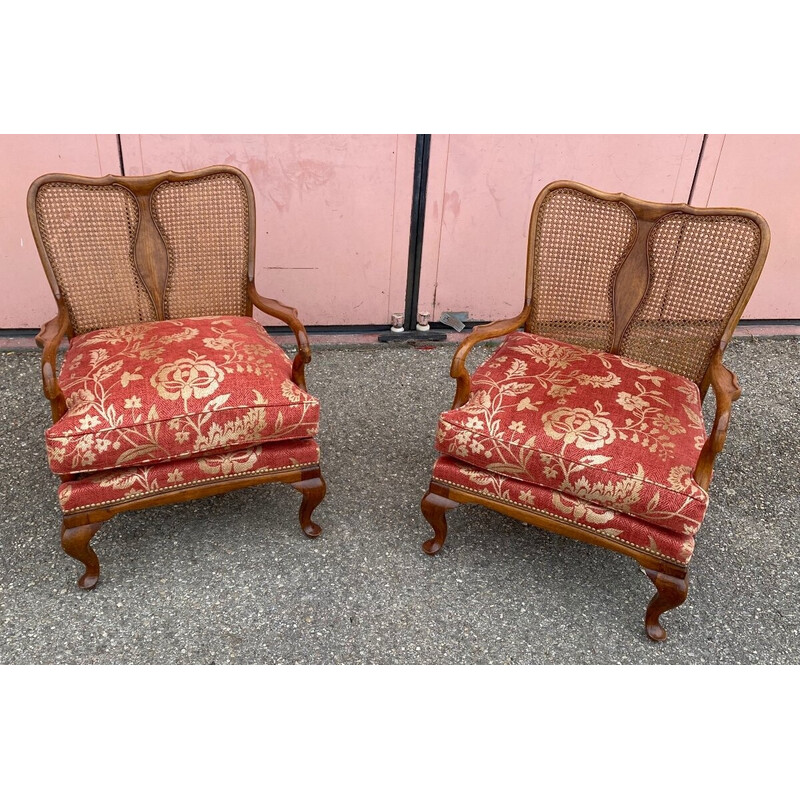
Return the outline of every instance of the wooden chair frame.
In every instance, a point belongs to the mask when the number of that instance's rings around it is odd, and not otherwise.
[[[715,459],[723,448],[728,431],[732,403],[739,398],[741,391],[736,377],[722,362],[723,354],[759,278],[769,249],[770,233],[766,222],[758,213],[738,208],[700,208],[682,204],[662,204],[645,201],[621,193],[609,194],[572,181],[558,181],[545,186],[537,198],[531,213],[524,308],[516,317],[476,327],[459,345],[452,360],[450,374],[457,382],[452,408],[462,407],[471,393],[471,378],[465,362],[470,352],[479,342],[504,336],[521,328],[527,329],[531,321],[533,289],[535,277],[534,250],[540,207],[549,193],[560,188],[574,189],[602,200],[625,203],[637,217],[637,238],[612,283],[613,343],[610,353],[618,353],[626,329],[646,296],[650,283],[650,266],[646,247],[649,233],[656,221],[671,213],[682,212],[700,216],[724,214],[747,217],[758,225],[761,236],[760,248],[755,265],[715,348],[704,376],[697,384],[703,399],[711,386],[715,395],[716,411],[712,429],[702,450],[694,474],[695,482],[708,491]],[[446,512],[462,503],[478,504],[543,529],[627,555],[637,561],[658,590],[646,609],[645,624],[647,634],[654,642],[666,639],[666,633],[660,622],[660,615],[684,602],[688,592],[688,568],[642,552],[620,540],[612,540],[592,533],[584,528],[463,489],[440,483],[433,479],[421,503],[422,513],[433,529],[435,535],[423,544],[423,551],[432,556],[442,548],[447,535]]]
[[[292,381],[306,391],[304,366],[312,360],[307,332],[296,309],[259,294],[254,284],[255,262],[255,201],[249,178],[233,166],[213,166],[183,174],[170,171],[139,177],[107,176],[96,178],[56,173],[40,176],[30,187],[27,198],[27,210],[35,242],[58,308],[57,316],[43,324],[36,338],[37,345],[42,349],[41,370],[44,395],[50,402],[53,423],[57,422],[67,411],[66,401],[59,385],[56,362],[58,350],[65,337],[71,340],[73,329],[68,309],[59,287],[43,239],[37,216],[36,199],[42,185],[55,182],[97,186],[121,186],[133,195],[140,211],[134,250],[134,261],[142,282],[152,301],[159,321],[165,319],[165,290],[169,273],[167,248],[152,217],[151,198],[154,190],[165,182],[190,181],[222,173],[229,173],[239,178],[246,192],[249,214],[249,239],[246,316],[252,316],[254,307],[288,325],[297,340],[297,352],[292,365]],[[311,514],[325,496],[326,486],[318,464],[310,467],[222,479],[208,485],[164,491],[156,495],[116,503],[82,512],[64,514],[61,537],[62,548],[86,567],[78,583],[81,588],[92,589],[99,579],[99,561],[89,542],[104,522],[119,513],[190,500],[275,481],[287,483],[303,495],[299,515],[300,525],[306,535],[313,538],[321,533],[321,527],[311,520]]]

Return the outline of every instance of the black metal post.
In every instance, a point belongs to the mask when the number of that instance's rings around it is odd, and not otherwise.
[[[411,218],[405,315],[404,326],[407,331],[413,331],[416,325],[419,299],[421,264],[423,240],[431,135],[427,134],[417,134],[416,139]]]

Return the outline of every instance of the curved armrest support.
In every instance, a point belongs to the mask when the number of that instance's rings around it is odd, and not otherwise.
[[[526,306],[521,313],[512,319],[502,320],[475,327],[467,338],[463,340],[457,349],[451,365],[450,376],[457,380],[456,394],[451,408],[457,408],[464,404],[469,396],[471,388],[471,378],[466,366],[466,358],[473,347],[478,343],[485,340],[500,337],[518,329],[527,320],[530,310],[530,306]]]
[[[711,362],[710,382],[715,394],[716,406],[715,418],[711,432],[701,452],[697,466],[694,473],[694,479],[703,489],[708,490],[712,478],[714,461],[716,457],[722,450],[726,439],[730,418],[732,403],[740,397],[741,390],[735,375],[722,364],[722,349],[715,352]]]
[[[41,369],[44,394],[50,402],[53,422],[57,422],[67,411],[66,402],[59,385],[57,377],[56,357],[59,346],[63,338],[69,333],[70,325],[68,315],[64,307],[60,307],[58,316],[43,324],[35,339],[37,345],[42,348]]]
[[[286,323],[292,330],[297,341],[298,350],[293,362],[292,371],[292,379],[301,389],[306,390],[304,371],[305,364],[311,362],[311,352],[307,332],[299,319],[297,310],[284,304],[277,300],[262,297],[251,282],[248,287],[248,294],[253,305],[265,313]]]

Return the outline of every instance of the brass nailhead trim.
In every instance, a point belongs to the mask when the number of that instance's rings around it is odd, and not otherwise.
[[[620,541],[619,537],[613,537],[598,530],[550,512],[532,508],[519,502],[503,499],[501,502],[510,504],[535,513],[540,514],[585,530],[613,541]],[[686,566],[689,562],[683,562],[664,555],[659,551],[637,545],[626,540],[622,540],[625,545],[637,550],[655,555],[659,558],[676,564],[680,566]],[[492,499],[499,499],[489,493],[471,490],[453,482],[434,477],[434,481],[452,486],[467,493]]]
[[[299,468],[310,466],[319,466],[318,462],[309,462],[281,468],[263,468],[249,472],[240,473],[234,476],[226,475],[205,479],[201,479],[178,484],[172,484],[168,487],[135,495],[131,495],[106,503],[97,503],[76,507],[63,512],[68,514],[87,509],[99,507],[109,507],[144,497],[153,496],[166,493],[175,489],[201,484],[212,484],[221,480],[233,477],[249,477],[255,475],[272,472],[292,472]]]

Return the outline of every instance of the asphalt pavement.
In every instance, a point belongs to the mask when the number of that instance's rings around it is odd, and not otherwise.
[[[91,593],[76,588],[81,566],[60,550],[57,480],[48,470],[42,441],[50,410],[40,388],[37,350],[0,351],[0,509],[0,664],[797,664],[800,660],[800,370],[800,338],[737,338],[730,346],[725,361],[739,376],[744,394],[734,407],[731,432],[716,467],[709,510],[698,535],[687,602],[662,618],[670,638],[661,645],[644,635],[644,611],[654,589],[632,559],[549,533],[476,506],[461,506],[448,514],[450,533],[445,548],[433,558],[420,550],[430,531],[419,510],[434,458],[433,439],[438,413],[450,406],[455,384],[448,376],[453,344],[419,348],[408,345],[318,346],[307,370],[308,386],[322,403],[321,449],[329,495],[313,515],[324,531],[316,541],[303,537],[296,519],[300,496],[286,485],[272,484],[187,503],[119,515],[106,524],[92,542],[101,561],[101,582]],[[471,357],[472,368],[489,352],[483,345]],[[704,411],[713,417],[711,395]]]

